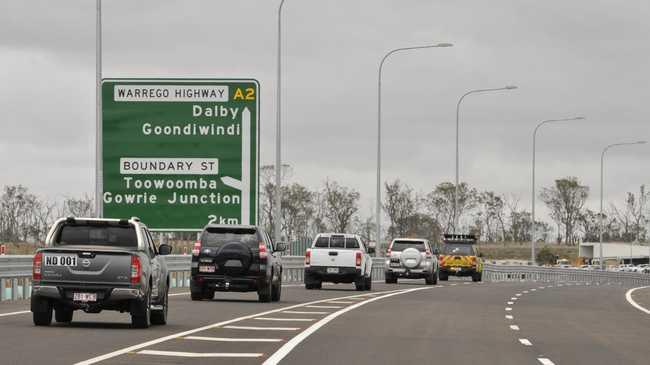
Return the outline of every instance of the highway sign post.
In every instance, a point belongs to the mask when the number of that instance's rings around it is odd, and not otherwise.
[[[210,222],[221,224],[257,224],[257,203],[259,127],[259,86],[256,80],[183,79],[103,79],[102,84],[102,162],[101,197],[104,217],[122,218],[136,216],[142,219],[152,230],[171,231],[197,231]]]

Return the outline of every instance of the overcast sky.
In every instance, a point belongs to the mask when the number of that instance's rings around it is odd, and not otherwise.
[[[399,178],[421,191],[428,191],[436,184],[454,179],[455,106],[459,96],[471,89],[518,85],[518,90],[470,96],[463,103],[461,115],[461,179],[476,187],[519,197],[521,207],[530,208],[532,130],[539,120],[584,115],[588,120],[545,128],[538,134],[538,187],[550,186],[557,177],[576,176],[591,188],[589,208],[598,209],[600,151],[609,143],[650,138],[648,89],[650,80],[650,3],[646,0],[465,0],[461,1],[389,0],[286,0],[283,18],[283,160],[292,166],[294,180],[315,188],[328,177],[358,189],[362,195],[362,215],[368,216],[375,202],[377,70],[381,57],[392,48],[439,42],[454,42],[454,48],[420,50],[396,55],[385,64],[383,84],[384,136],[383,178],[387,180]],[[95,0],[1,0],[0,9],[0,185],[23,184],[43,197],[75,196],[94,192],[95,72]],[[104,77],[165,77],[256,78],[261,84],[261,164],[274,164],[275,122],[276,15],[278,0],[206,0],[150,1],[104,0]],[[650,145],[612,150],[606,160],[606,201],[622,201],[625,191],[637,191],[640,184],[650,182],[648,163]]]

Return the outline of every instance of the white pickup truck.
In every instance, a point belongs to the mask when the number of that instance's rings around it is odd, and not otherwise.
[[[304,281],[306,289],[321,289],[323,282],[342,283],[354,283],[357,291],[371,290],[372,259],[368,253],[372,253],[372,248],[367,249],[361,238],[357,235],[337,233],[321,233],[316,236],[311,247],[307,249],[305,256],[305,270]]]

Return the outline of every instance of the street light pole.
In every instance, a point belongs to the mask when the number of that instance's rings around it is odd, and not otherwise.
[[[95,184],[95,215],[100,219],[103,215],[103,198],[102,194],[103,190],[103,146],[102,135],[103,131],[102,108],[102,94],[101,90],[102,72],[102,17],[101,12],[102,4],[101,0],[96,0],[96,139]]]
[[[458,205],[459,183],[459,118],[460,106],[465,97],[471,94],[517,89],[517,86],[510,85],[501,88],[477,89],[469,91],[462,95],[458,101],[456,111],[456,150],[455,173],[454,209],[453,211],[454,217],[453,218],[454,226],[454,233],[458,233],[458,221],[459,217],[458,212],[459,207]]]
[[[381,110],[381,100],[382,72],[385,61],[392,55],[399,52],[430,48],[452,47],[454,45],[450,43],[438,43],[427,45],[397,48],[390,51],[384,55],[380,62],[378,70],[378,98],[377,104],[378,110],[377,114],[378,118],[377,123],[377,160],[376,193],[376,244],[379,248],[381,240]]]
[[[535,183],[536,171],[536,137],[538,129],[544,125],[551,123],[569,121],[582,120],[586,118],[580,116],[580,117],[557,119],[545,120],[539,123],[535,128],[533,134],[532,162],[532,207],[531,211],[532,217],[531,227],[532,225],[531,240],[531,261],[534,265],[536,261],[535,254],[535,235],[536,231],[535,220],[535,205],[536,195],[535,191],[536,187]]]
[[[603,236],[604,226],[603,203],[603,193],[604,171],[604,158],[606,153],[610,148],[618,146],[637,145],[646,143],[646,141],[639,141],[637,142],[629,142],[610,144],[604,148],[601,154],[601,160],[600,183],[600,221],[599,244],[599,260],[601,271],[604,270],[603,253]]]
[[[282,170],[281,147],[281,79],[281,49],[282,11],[285,0],[281,0],[278,8],[277,21],[277,78],[276,85],[277,89],[276,94],[276,149],[275,180],[276,184],[275,201],[275,212],[273,213],[275,217],[274,221],[275,225],[274,230],[274,236],[275,242],[280,242],[281,238],[281,182]]]

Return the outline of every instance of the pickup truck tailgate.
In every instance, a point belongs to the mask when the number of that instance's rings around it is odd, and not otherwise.
[[[316,266],[348,267],[355,267],[355,254],[356,250],[350,249],[317,248],[311,248],[311,266]]]
[[[100,250],[95,249],[81,250],[67,248],[65,249],[50,249],[42,250],[43,255],[42,262],[42,282],[54,282],[62,284],[81,284],[85,286],[100,285],[108,285],[123,286],[130,285],[131,259],[131,253],[122,251]]]

